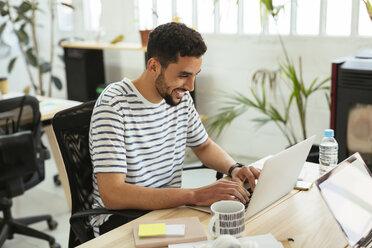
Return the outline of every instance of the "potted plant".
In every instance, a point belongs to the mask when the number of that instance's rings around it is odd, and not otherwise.
[[[253,108],[259,111],[262,115],[262,117],[251,119],[260,126],[262,126],[270,122],[274,123],[287,140],[289,146],[293,145],[301,139],[307,139],[307,134],[306,121],[307,105],[309,97],[315,93],[323,92],[329,103],[329,94],[330,88],[326,83],[331,79],[328,77],[319,81],[316,77],[307,88],[302,76],[302,64],[301,57],[299,58],[297,68],[294,62],[290,59],[282,37],[278,34],[279,41],[284,55],[284,60],[279,62],[277,70],[261,69],[255,72],[252,78],[252,85],[250,89],[251,96],[238,92],[233,93],[221,92],[221,94],[224,99],[224,106],[218,110],[217,114],[209,119],[207,123],[208,128],[212,132],[216,131],[218,136],[227,125],[246,112]],[[276,21],[279,12],[284,6],[274,6],[271,0],[261,0],[261,7]],[[293,124],[296,118],[292,112],[293,107],[297,113],[297,119],[300,123],[301,129],[301,138],[296,134],[293,127]],[[290,92],[286,98],[282,92]],[[317,162],[317,156],[309,161]],[[314,150],[319,151],[316,147]]]
[[[9,26],[16,36],[21,53],[26,65],[26,71],[29,77],[32,86],[37,94],[44,96],[46,94],[44,84],[44,75],[48,75],[48,96],[51,96],[52,92],[52,82],[58,89],[62,89],[62,84],[59,78],[53,74],[54,48],[54,32],[55,8],[57,4],[56,0],[50,1],[50,55],[48,60],[41,57],[40,52],[39,39],[37,29],[39,25],[37,22],[37,16],[38,12],[44,12],[40,8],[41,1],[35,0],[22,0],[19,5],[11,5],[10,0],[0,0],[0,13],[2,17],[6,18],[4,22],[0,24],[0,38],[7,25]],[[18,56],[14,56],[10,61],[8,65],[8,73],[11,73],[17,60]],[[58,4],[61,4],[66,7],[74,9],[71,5],[58,1]],[[36,78],[33,72],[33,68],[36,72]],[[29,87],[26,87],[25,92],[28,92]]]
[[[149,36],[149,35],[152,30],[153,29],[149,29],[147,25],[142,25],[145,27],[143,28],[139,28],[140,35],[142,47],[147,47]],[[181,22],[181,18],[176,14],[177,15],[173,16],[171,21],[174,22]],[[152,16],[158,19],[158,14],[156,10],[154,9],[152,9]],[[143,21],[145,22],[143,23],[148,23],[147,19]],[[138,20],[135,20],[135,22],[138,22]],[[148,18],[148,16],[145,17]]]

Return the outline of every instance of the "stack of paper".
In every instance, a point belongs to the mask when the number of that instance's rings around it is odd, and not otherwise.
[[[242,243],[249,241],[255,242],[258,246],[260,248],[284,248],[282,244],[278,241],[275,238],[270,232],[269,234],[253,236],[238,238],[238,240]],[[194,242],[190,243],[176,244],[171,244],[167,247],[169,248],[194,248],[211,247],[214,241],[215,240],[207,240],[209,241]]]
[[[184,236],[185,232],[185,224],[171,225],[167,225],[164,223],[155,223],[151,224],[141,224],[139,225],[138,236],[142,238],[160,236]]]
[[[174,244],[188,242],[194,242],[198,241],[207,240],[207,236],[202,225],[197,217],[185,217],[183,218],[167,219],[152,221],[139,221],[133,223],[133,233],[135,244],[137,248],[147,248],[162,247],[166,246],[170,244]]]

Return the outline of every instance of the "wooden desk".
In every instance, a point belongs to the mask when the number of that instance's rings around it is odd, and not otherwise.
[[[341,248],[347,246],[347,242],[342,232],[323,201],[316,187],[314,186],[308,191],[300,191],[294,190],[289,194],[280,200],[246,221],[245,232],[243,236],[249,236],[270,233],[272,233],[277,240],[283,241],[289,238],[295,239],[290,244],[292,248],[301,247],[324,247]],[[184,207],[153,211],[131,222],[117,228],[107,233],[85,243],[77,247],[80,248],[93,247],[97,248],[104,247],[116,248],[135,247],[132,229],[133,222],[145,220],[151,221],[161,219],[186,217],[197,216],[206,230],[208,229],[208,223],[210,219],[210,215],[202,212]],[[317,176],[317,167],[310,163],[306,163],[306,172],[305,181],[314,181]],[[208,240],[212,239],[208,233]]]
[[[59,146],[54,133],[51,121],[56,113],[65,109],[81,104],[81,102],[68,100],[59,99],[55,99],[51,98],[38,96],[40,103],[41,120],[50,145],[50,148],[54,158],[57,168],[60,181],[64,191],[69,209],[71,209],[71,197],[68,179],[63,160],[62,156],[59,149]]]

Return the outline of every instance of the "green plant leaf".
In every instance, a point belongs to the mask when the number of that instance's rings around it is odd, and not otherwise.
[[[15,30],[15,32],[17,36],[17,37],[20,41],[21,42],[27,45],[29,41],[29,37],[27,33],[23,30],[22,29],[18,30]]]
[[[363,0],[366,6],[367,11],[370,18],[372,21],[372,5],[370,1],[368,0]]]
[[[286,121],[281,115],[277,109],[273,106],[271,105],[269,108],[268,112],[273,120],[278,121],[285,123],[286,123]]]
[[[8,70],[8,73],[11,73],[14,67],[15,63],[17,59],[17,57],[15,57],[11,59],[8,65],[8,69],[7,67]]]
[[[27,15],[19,14],[18,18],[17,16],[16,22],[22,21],[22,20],[26,22],[27,23],[32,25],[32,23],[33,23],[31,18],[30,18],[26,16]]]
[[[33,66],[36,67],[37,65],[37,59],[35,55],[33,54],[33,50],[34,49],[30,48],[26,51],[26,55],[27,63],[28,63]]]
[[[221,109],[219,113],[207,121],[207,126],[208,130],[212,133],[217,131],[217,136],[219,136],[224,128],[228,125],[236,118],[241,115],[248,110],[248,106],[247,106],[243,104],[238,105],[225,107]]]
[[[0,13],[2,17],[3,15],[3,17],[8,15],[10,13],[6,10],[1,10]]]
[[[271,121],[271,119],[267,117],[264,117],[260,118],[253,118],[252,120],[253,122],[257,122],[258,126],[259,127],[260,127],[266,124]]]
[[[257,108],[263,111],[265,111],[265,107],[266,107],[264,103],[260,99],[256,93],[253,89],[254,88],[251,88],[251,92],[253,96],[255,101],[256,101],[256,104],[253,105],[257,106]]]
[[[72,9],[75,10],[75,7],[73,5],[63,2],[59,3],[64,6]]]
[[[330,94],[325,93],[325,97],[329,108],[331,111],[331,103]]]
[[[23,14],[30,10],[31,10],[32,6],[30,2],[28,1],[23,1],[17,9],[19,14]]]
[[[261,7],[263,5],[267,11],[272,12],[274,11],[274,9],[273,5],[272,0],[260,0]]]
[[[316,77],[312,82],[309,87],[307,91],[306,92],[307,97],[308,96],[313,92],[314,92],[314,89],[313,89],[315,85],[318,80],[318,77]]]
[[[4,22],[0,27],[0,37],[1,37],[4,30],[7,24],[7,22]]]
[[[47,62],[45,62],[40,65],[40,69],[41,73],[46,73],[50,71],[51,71],[52,66],[51,63]]]
[[[62,89],[62,84],[61,80],[57,77],[56,76],[52,76],[52,80],[57,89],[60,90]]]
[[[322,81],[318,83],[320,84],[315,85],[315,86],[312,92],[310,93],[312,93],[320,89],[327,90],[329,89],[329,87],[327,88],[328,87],[323,85],[325,84],[331,80],[331,78],[329,77],[326,78]]]

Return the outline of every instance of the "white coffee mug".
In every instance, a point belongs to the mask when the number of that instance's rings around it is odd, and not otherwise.
[[[243,234],[245,226],[245,220],[244,216],[245,212],[245,207],[240,201],[226,200],[216,202],[211,205],[212,217],[209,223],[209,227],[208,227],[210,235],[215,238],[221,235],[231,235],[235,237],[239,237]]]

